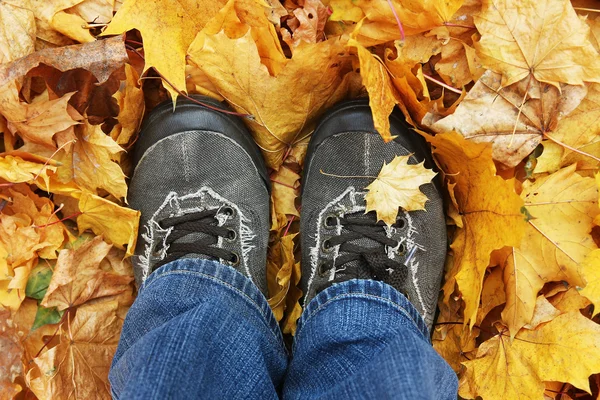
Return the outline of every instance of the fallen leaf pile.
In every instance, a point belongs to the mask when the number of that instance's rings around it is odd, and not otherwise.
[[[445,190],[450,245],[432,344],[460,376],[460,397],[491,399],[568,399],[600,396],[600,214],[598,199],[600,151],[600,6],[595,0],[190,0],[185,2],[128,0],[0,0],[0,281],[0,398],[110,398],[108,371],[126,313],[135,295],[130,257],[136,245],[139,213],[126,207],[127,183],[133,167],[127,153],[135,144],[143,117],[162,101],[198,93],[224,101],[243,118],[266,159],[272,183],[271,229],[267,268],[270,303],[285,334],[294,334],[301,307],[299,248],[300,180],[308,142],[320,115],[342,99],[369,96],[375,126],[385,141],[393,140],[388,117],[396,107],[431,146]],[[418,189],[437,174],[403,156],[388,163],[366,188],[367,208],[389,225],[400,210],[426,209],[428,198]]]

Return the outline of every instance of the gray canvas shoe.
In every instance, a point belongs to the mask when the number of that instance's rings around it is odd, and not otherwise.
[[[136,281],[139,285],[158,267],[180,258],[204,258],[213,259],[232,266],[252,280],[266,296],[267,292],[265,265],[269,227],[269,179],[262,156],[251,136],[239,118],[209,109],[185,99],[180,99],[174,113],[171,100],[160,105],[151,112],[143,126],[133,154],[135,168],[130,184],[128,200],[131,207],[141,211],[140,232],[133,261]],[[198,96],[198,100],[220,108],[226,107],[211,99]]]
[[[328,113],[315,130],[308,148],[304,169],[301,218],[302,270],[301,289],[305,292],[304,307],[320,291],[333,284],[352,279],[374,279],[386,282],[405,294],[424,318],[430,329],[433,322],[444,266],[447,242],[443,202],[438,182],[420,187],[427,196],[426,211],[399,212],[397,222],[390,229],[377,220],[374,212],[365,214],[365,187],[373,180],[359,177],[366,176],[377,176],[384,162],[390,163],[396,155],[411,155],[409,163],[415,164],[425,160],[426,168],[434,168],[430,152],[424,140],[416,133],[409,130],[402,117],[394,113],[390,118],[392,135],[398,135],[394,141],[386,144],[374,128],[371,111],[366,100],[355,100],[342,103]],[[355,178],[344,178],[324,175],[320,171],[330,174]]]

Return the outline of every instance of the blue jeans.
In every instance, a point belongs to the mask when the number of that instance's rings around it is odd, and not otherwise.
[[[418,399],[457,399],[457,378],[451,368],[431,347],[427,329],[421,317],[405,297],[390,286],[380,282],[367,280],[353,280],[331,286],[312,300],[300,317],[291,356],[286,349],[281,332],[265,298],[249,279],[231,268],[213,261],[194,259],[183,259],[162,266],[147,279],[126,318],[118,347],[109,376],[114,399],[278,399],[382,399],[395,398]]]

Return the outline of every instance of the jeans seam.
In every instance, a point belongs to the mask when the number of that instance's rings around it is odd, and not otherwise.
[[[263,322],[268,328],[271,333],[275,338],[280,348],[287,357],[288,353],[286,347],[281,343],[282,339],[275,333],[269,323],[267,322],[268,316],[263,314],[262,307],[244,292],[227,282],[214,276],[197,271],[192,271],[185,269],[177,269],[179,270],[162,271],[158,274],[156,274],[153,280],[149,282],[147,280],[144,285],[144,289],[150,286],[161,277],[176,274],[201,276],[202,277],[220,283],[241,295],[252,303],[255,309],[257,309],[262,317]]]
[[[311,318],[329,303],[336,300],[340,300],[346,297],[359,297],[368,298],[376,300],[381,300],[385,303],[390,305],[399,312],[407,317],[415,327],[419,333],[419,334],[423,335],[419,327],[412,317],[402,306],[391,300],[387,298],[370,294],[364,293],[355,293],[346,293],[338,294],[328,299],[309,314],[303,320],[302,326],[306,325]],[[300,332],[298,332],[299,337]]]

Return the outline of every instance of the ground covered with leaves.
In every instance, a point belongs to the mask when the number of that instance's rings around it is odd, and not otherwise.
[[[0,397],[29,399],[110,398],[108,371],[126,313],[135,296],[131,262],[137,236],[139,213],[126,207],[127,179],[133,170],[127,153],[135,143],[143,116],[161,101],[198,92],[226,102],[245,122],[264,155],[272,180],[271,233],[267,268],[270,302],[285,334],[293,334],[300,309],[298,232],[300,179],[309,136],[322,113],[341,99],[369,96],[376,127],[385,140],[391,140],[388,118],[395,106],[430,144],[446,188],[448,233],[451,241],[432,344],[460,376],[460,397],[492,399],[552,399],[599,398],[600,374],[600,210],[598,203],[600,148],[600,6],[595,0],[219,0],[152,1],[132,0],[0,0],[0,309]],[[399,208],[420,210],[427,201],[418,188],[434,175],[400,157],[388,164],[368,187],[367,206],[386,222],[394,221]]]

